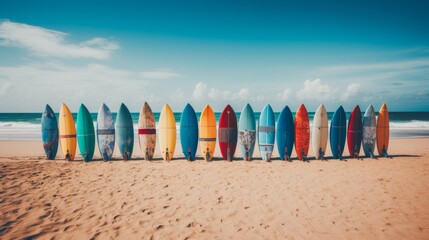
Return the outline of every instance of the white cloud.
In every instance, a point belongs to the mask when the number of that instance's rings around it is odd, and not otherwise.
[[[258,95],[257,97],[256,95],[256,100],[260,102],[266,102],[267,101],[267,97],[264,95]]]
[[[373,98],[373,96],[364,96],[363,99],[364,102],[370,102]]]
[[[278,100],[280,101],[284,101],[289,100],[290,97],[292,93],[292,90],[289,88],[284,89],[282,92],[276,94]]]
[[[415,91],[414,94],[415,98],[421,100],[428,100],[429,98],[429,90],[425,89],[423,89],[421,90]]]
[[[225,95],[224,93],[216,89],[212,88],[211,88],[207,95],[208,95],[209,98],[212,99],[216,100],[218,97],[222,97],[219,95],[223,94],[221,95]]]
[[[174,78],[179,76],[181,75],[169,69],[158,69],[154,71],[150,71],[142,72],[140,76],[146,79],[161,80],[162,80]]]
[[[11,82],[5,82],[4,84],[3,82],[0,88],[0,96],[1,96],[7,93],[9,90],[11,86]]]
[[[343,101],[346,101],[352,97],[357,95],[360,85],[359,83],[351,83],[353,84],[349,84],[346,89],[342,94],[340,99]]]
[[[13,22],[5,20],[0,22],[0,45],[21,48],[25,49],[39,56],[51,57],[74,58],[92,58],[101,60],[109,58],[109,57],[113,51],[119,48],[117,44],[109,40],[102,38],[93,38],[87,41],[82,42],[78,44],[67,43],[66,38],[68,34],[36,26]]]
[[[174,93],[170,95],[170,99],[177,102],[178,101],[182,102],[186,101],[186,98],[185,93],[181,88],[177,88],[174,92]]]
[[[207,94],[208,93],[207,90],[208,89],[207,84],[206,84],[202,82],[198,82],[195,86],[194,90],[193,91],[193,97],[198,100],[200,100],[204,98]]]
[[[231,100],[242,100],[244,101],[248,99],[250,95],[249,89],[245,88],[243,88],[237,91],[225,90],[221,90],[213,87],[209,88],[208,85],[202,82],[198,82],[195,86],[192,95],[195,100],[203,100],[207,98],[211,100],[220,100],[218,101],[224,100],[222,101]]]
[[[81,66],[72,66],[64,64],[60,62],[50,61],[49,61],[38,64],[32,64],[13,67],[8,67],[0,66],[0,79],[6,79],[10,81],[18,81],[20,80],[28,82],[30,81],[39,83],[48,82],[74,82],[74,81],[86,83],[96,83],[101,85],[107,82],[113,82],[119,85],[127,84],[131,81],[145,85],[149,84],[147,77],[146,72],[136,72],[125,70],[112,68],[102,64],[89,64]]]
[[[429,58],[425,57],[421,58],[409,60],[393,62],[387,62],[367,64],[362,64],[342,65],[326,67],[321,69],[322,71],[338,73],[362,72],[369,71],[392,71],[407,70],[425,67],[429,67]]]
[[[249,98],[250,94],[249,89],[245,88],[243,88],[238,92],[238,96],[241,98],[239,99],[246,100]]]
[[[6,79],[12,81],[20,81],[28,83],[31,81],[39,84],[48,83],[68,83],[72,84],[75,82],[89,83],[93,82],[101,84],[111,81],[116,81],[120,86],[120,82],[127,80],[141,80],[138,73],[111,68],[107,66],[99,64],[88,64],[83,66],[75,67],[56,62],[43,62],[45,63],[25,65],[14,67],[0,67],[0,79]]]
[[[319,79],[312,80],[305,80],[304,82],[304,86],[302,89],[298,90],[296,95],[298,100],[309,100],[326,101],[335,98],[335,94],[337,90],[333,87],[323,83],[320,79]]]
[[[149,80],[142,78],[141,72],[136,72],[119,69],[115,69],[105,65],[97,64],[91,64],[74,66],[57,62],[41,62],[43,63],[32,64],[10,67],[0,66],[0,93],[12,92],[13,94],[4,95],[0,94],[0,111],[16,111],[33,109],[38,109],[46,103],[60,104],[61,102],[65,102],[75,107],[82,102],[90,104],[88,107],[92,107],[92,110],[97,109],[101,102],[105,102],[119,105],[122,102],[128,100],[129,107],[139,110],[142,102],[147,101],[164,103],[171,92],[162,92],[162,86],[153,84]],[[176,95],[180,96],[182,90],[177,90]],[[9,88],[13,82],[13,90]]]

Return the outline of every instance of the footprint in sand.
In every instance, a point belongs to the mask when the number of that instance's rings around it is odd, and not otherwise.
[[[27,216],[28,214],[28,212],[26,212],[22,214],[17,217],[17,220],[21,219]]]
[[[194,222],[190,222],[192,223],[190,223],[185,227],[191,228],[189,227],[194,227]]]
[[[11,225],[16,221],[9,221],[0,226],[0,235],[1,235],[7,231],[11,228]]]
[[[160,225],[156,227],[156,230],[159,230],[164,228],[164,225]]]
[[[120,220],[121,215],[119,214],[115,216],[114,215],[112,223],[114,223]]]
[[[69,230],[74,226],[70,225],[68,226],[66,226],[63,231],[65,232]]]
[[[46,213],[40,216],[39,215],[39,219],[41,219],[41,220],[46,218],[50,216],[53,212],[54,211],[47,211]]]

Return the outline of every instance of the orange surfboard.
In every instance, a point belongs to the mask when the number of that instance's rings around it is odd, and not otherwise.
[[[381,108],[378,115],[377,122],[376,131],[377,129],[377,148],[380,156],[383,156],[387,157],[388,156],[387,152],[389,143],[389,132],[390,134],[389,127],[389,119],[388,110],[386,104],[387,103],[384,103]]]
[[[206,161],[210,161],[212,160],[216,145],[216,120],[215,115],[211,107],[208,103],[201,114],[199,126],[199,140],[200,146],[203,156]]]
[[[301,160],[306,159],[308,154],[310,142],[310,127],[308,114],[304,104],[301,104],[297,112],[296,111],[295,122],[295,148],[297,155],[298,159]]]

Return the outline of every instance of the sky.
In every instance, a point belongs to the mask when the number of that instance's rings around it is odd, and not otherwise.
[[[74,113],[83,102],[91,112],[96,112],[104,101],[115,113],[124,102],[132,112],[138,112],[146,100],[154,111],[158,113],[167,102],[175,112],[181,112],[188,102],[199,113],[207,103],[220,112],[228,103],[238,112],[249,102],[255,111],[260,111],[268,102],[277,112],[287,105],[294,111],[304,102],[309,112],[315,111],[320,104],[324,104],[328,111],[335,111],[340,104],[349,112],[358,103],[363,111],[371,104],[377,109],[386,101],[390,111],[429,111],[429,1],[170,1],[6,1],[0,0],[0,112],[41,112],[48,103],[57,112],[64,101]]]

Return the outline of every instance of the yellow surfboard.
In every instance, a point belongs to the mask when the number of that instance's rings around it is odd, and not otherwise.
[[[68,107],[63,103],[61,107],[61,108],[59,116],[59,134],[61,149],[64,156],[66,156],[67,152],[69,152],[70,156],[70,160],[74,160],[76,149],[76,132],[75,123],[72,115]]]
[[[216,120],[215,115],[211,107],[207,104],[201,114],[199,126],[199,140],[200,146],[203,156],[206,161],[211,161],[215,150],[216,144]]]
[[[176,124],[174,114],[169,105],[165,104],[161,112],[159,120],[159,141],[160,151],[164,160],[169,161],[173,158],[176,142]]]
[[[384,156],[386,157],[388,156],[387,152],[389,143],[389,132],[390,134],[389,127],[389,117],[388,110],[385,102],[380,109],[377,120],[377,127],[376,125],[377,133],[377,145],[378,151],[380,156]]]

